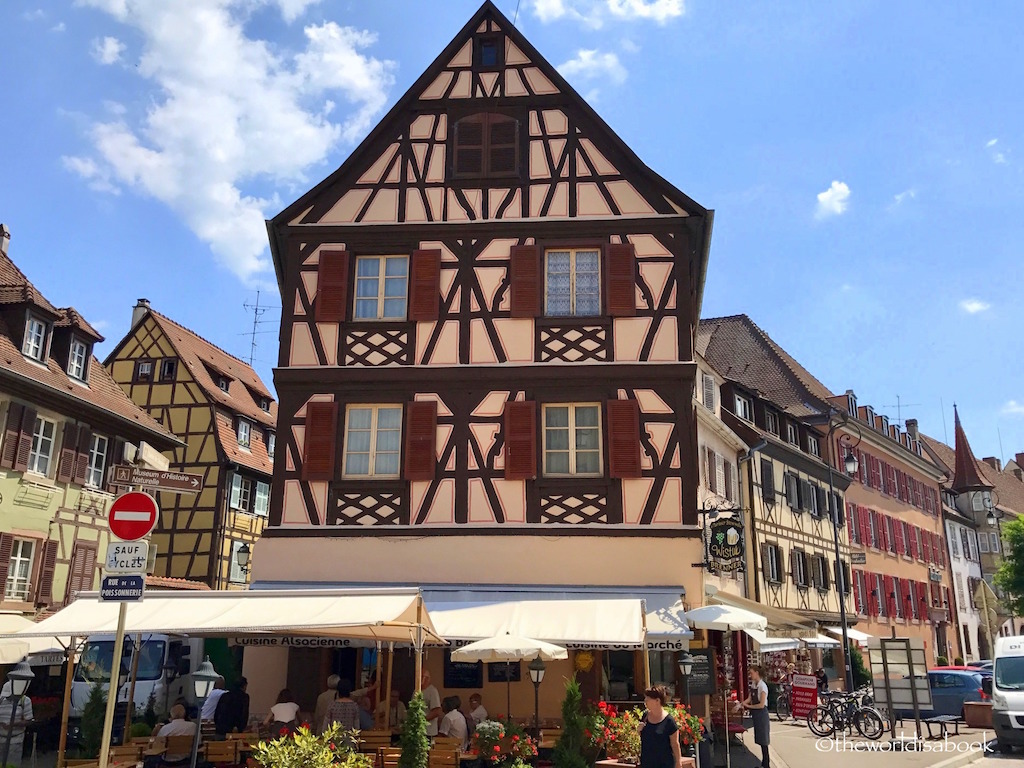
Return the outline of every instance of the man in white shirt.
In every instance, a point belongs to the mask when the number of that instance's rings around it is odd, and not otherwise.
[[[9,750],[7,764],[11,766],[20,766],[22,762],[24,738],[27,726],[33,721],[33,711],[31,701],[28,696],[14,697],[11,682],[6,682],[3,686],[0,696],[0,744],[9,740]]]
[[[457,696],[452,696],[445,699],[442,706],[445,713],[438,728],[439,735],[458,739],[461,751],[465,751],[468,747],[469,737],[469,724],[466,717],[461,711],[461,699]]]
[[[478,693],[473,693],[469,699],[470,714],[476,725],[488,719],[488,715],[487,711],[482,704],[482,696]]]
[[[441,702],[438,690],[431,683],[431,675],[429,671],[425,670],[422,672],[421,689],[426,708],[427,730],[428,737],[433,737],[438,735],[438,730],[439,720],[443,713],[441,706]]]
[[[214,717],[218,703],[221,697],[225,692],[225,681],[223,677],[218,677],[215,683],[215,687],[210,693],[209,697],[205,700],[201,713],[201,717],[203,721],[212,721]]]

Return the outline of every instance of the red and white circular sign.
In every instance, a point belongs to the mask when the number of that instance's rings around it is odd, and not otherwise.
[[[109,527],[111,532],[121,540],[130,541],[141,539],[148,535],[156,525],[159,513],[159,509],[156,500],[151,496],[142,492],[128,492],[117,497],[112,504],[109,513]]]

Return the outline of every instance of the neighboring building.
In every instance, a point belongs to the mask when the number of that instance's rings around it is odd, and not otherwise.
[[[0,610],[31,614],[69,602],[77,592],[93,589],[108,537],[107,514],[115,489],[108,481],[110,466],[120,463],[142,463],[144,455],[160,460],[159,452],[179,444],[175,437],[127,398],[92,354],[93,346],[104,339],[74,308],[53,306],[8,257],[9,232],[0,224],[0,425],[0,581],[3,591]]]
[[[249,574],[239,566],[238,549],[253,545],[264,528],[268,516],[275,441],[277,406],[272,395],[251,367],[150,307],[148,300],[140,299],[133,311],[131,329],[105,360],[106,369],[131,398],[185,443],[174,451],[171,469],[203,475],[205,485],[197,495],[159,493],[161,518],[152,538],[157,548],[155,575],[203,582],[215,589],[243,587]]]
[[[840,599],[844,600],[854,619],[849,597],[850,571],[849,549],[842,512],[848,479],[843,472],[829,473],[824,441],[813,424],[829,411],[830,392],[745,315],[701,320],[696,349],[727,379],[722,388],[723,420],[748,445],[759,447],[742,474],[752,508],[748,531],[753,554],[748,579],[753,598],[772,621],[772,608],[800,622],[810,620],[821,629],[840,625]],[[818,646],[807,663],[807,671],[821,665],[831,670],[830,679],[842,679],[842,670],[835,670],[835,657],[830,652],[819,656],[818,651],[838,648],[838,641],[803,642]],[[833,509],[839,511],[840,569],[837,573]]]
[[[505,601],[513,596],[585,595],[646,597],[650,611],[680,600],[700,604],[697,472],[693,343],[710,239],[712,214],[646,167],[492,3],[488,1],[339,169],[268,224],[283,301],[278,384],[282,459],[275,468],[270,527],[257,546],[255,586],[318,584],[422,585],[429,600]],[[257,710],[285,679],[304,686],[296,692],[303,704],[321,682],[305,673],[331,657],[248,648],[244,665]],[[590,698],[637,690],[640,653],[596,648],[581,682]],[[541,717],[556,715],[559,706],[558,685],[541,689]],[[434,650],[425,662],[442,688],[444,653]],[[549,667],[549,680],[573,672],[569,660]],[[676,674],[671,654],[651,664]],[[349,661],[333,656],[336,671],[354,673]],[[505,687],[494,683],[483,694],[504,699]],[[270,678],[274,664],[287,669],[287,678]]]

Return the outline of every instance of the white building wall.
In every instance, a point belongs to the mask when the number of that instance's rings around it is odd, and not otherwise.
[[[945,521],[947,542],[952,578],[952,591],[956,606],[956,624],[955,631],[960,645],[966,662],[981,660],[979,649],[980,619],[979,611],[971,606],[970,579],[982,579],[982,573],[977,546],[976,532],[950,518]],[[965,552],[963,543],[966,539],[968,551]],[[951,664],[954,658],[949,658]]]

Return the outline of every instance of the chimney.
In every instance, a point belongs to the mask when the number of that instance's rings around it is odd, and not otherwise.
[[[1017,453],[1015,456],[1015,461],[1018,466],[1022,469],[1024,469],[1024,453]]]
[[[11,236],[10,231],[5,224],[0,223],[0,255],[8,256],[9,246]]]
[[[133,307],[132,318],[132,327],[134,328],[146,314],[150,309],[150,303],[148,299],[144,298],[139,298],[136,305]]]
[[[981,460],[997,472],[1001,472],[1001,460],[996,457],[986,457]]]
[[[1024,482],[1024,471],[1020,468],[1015,468],[1012,473],[1019,481]]]
[[[906,431],[911,437],[915,441],[919,440],[918,427],[918,419],[906,419]]]

